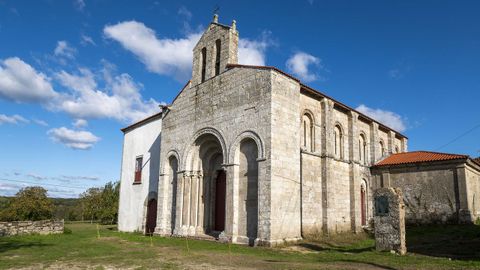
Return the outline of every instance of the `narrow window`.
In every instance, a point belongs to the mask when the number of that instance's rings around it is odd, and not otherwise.
[[[362,134],[361,133],[359,140],[359,151],[360,161],[364,164],[366,164],[366,140],[364,135]]]
[[[363,147],[364,161],[366,165],[367,158],[366,160],[366,157],[367,150],[366,147],[366,142],[364,142]]]
[[[203,48],[202,51],[202,61],[201,78],[201,82],[204,82],[205,81],[206,73],[206,57],[207,53],[206,48]]]
[[[134,183],[141,183],[141,176],[143,160],[143,157],[138,157],[136,158],[135,167],[135,176]]]
[[[216,52],[215,69],[215,76],[219,75],[220,71],[220,62],[221,46],[221,42],[219,38],[217,41],[216,39]]]
[[[385,150],[383,141],[380,141],[379,144],[381,152],[381,156],[382,158],[385,154]]]
[[[314,151],[314,135],[313,118],[308,114],[304,114],[302,120],[303,118],[303,138],[302,136],[303,141],[302,145],[303,145],[304,150],[312,152]]]
[[[361,139],[360,139],[358,144],[359,154],[359,160],[362,161],[362,152]]]
[[[302,122],[304,123],[304,128],[303,133],[304,137],[303,135],[304,143],[304,148],[306,148],[307,144],[307,133],[306,128],[307,130],[307,125],[306,121]]]
[[[337,125],[334,129],[334,138],[335,152],[335,156],[340,159],[344,158],[343,157],[343,136],[341,128]]]

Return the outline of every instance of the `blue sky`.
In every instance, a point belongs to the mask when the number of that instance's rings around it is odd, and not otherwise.
[[[307,84],[402,131],[409,137],[409,150],[431,150],[468,154],[475,157],[480,155],[480,15],[480,3],[476,1],[317,1],[114,1],[74,0],[14,1],[0,0],[0,195],[13,195],[20,187],[33,184],[42,185],[55,197],[74,197],[87,188],[119,179],[123,135],[119,129],[158,110],[158,104],[170,102],[189,78],[191,62],[191,50],[202,31],[211,20],[214,8],[219,6],[219,23],[230,24],[235,18],[240,37],[240,63],[275,66],[295,75]]]

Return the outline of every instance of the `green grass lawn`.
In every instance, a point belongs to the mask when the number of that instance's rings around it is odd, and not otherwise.
[[[280,248],[256,248],[180,238],[147,237],[139,234],[116,232],[112,226],[99,226],[99,239],[95,224],[74,223],[65,225],[73,232],[69,234],[43,236],[39,235],[0,238],[0,269],[17,268],[40,269],[44,268],[63,269],[103,269],[107,268],[148,269],[321,269],[480,269],[480,228],[476,226],[465,226],[414,228],[408,230],[407,238],[410,253],[406,256],[400,256],[386,252],[374,252],[374,242],[371,238],[360,235],[345,235],[313,241],[300,243],[298,245]]]

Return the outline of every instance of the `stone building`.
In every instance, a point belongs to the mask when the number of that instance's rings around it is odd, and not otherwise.
[[[297,79],[274,67],[238,65],[238,32],[234,21],[230,27],[219,23],[215,17],[193,50],[193,67],[191,79],[168,106],[163,106],[160,113],[124,129],[124,133],[119,220],[119,230],[152,232],[156,234],[201,237],[215,237],[236,243],[271,245],[297,240],[310,234],[359,231],[372,216],[372,183],[370,166],[390,154],[407,151],[407,137],[336,100],[307,86]]]
[[[296,240],[310,234],[358,231],[372,216],[370,165],[391,153],[407,151],[407,137],[336,100],[303,84],[297,79],[274,67],[238,65],[238,32],[234,21],[231,26],[221,24],[214,18],[194,49],[192,77],[171,104],[163,107],[160,113],[124,129],[124,140],[120,196],[119,227],[120,231],[142,231],[155,234],[203,237],[216,237],[237,243],[271,245]]]
[[[468,155],[451,154],[421,151],[416,151],[391,155],[374,165],[371,170],[373,187],[391,187],[400,188],[403,192],[406,209],[406,224],[457,223],[473,223],[480,217],[480,205],[479,201],[480,191],[480,159],[471,159]]]

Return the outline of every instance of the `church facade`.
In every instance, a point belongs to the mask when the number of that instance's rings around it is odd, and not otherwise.
[[[305,85],[299,80],[274,67],[238,65],[238,33],[235,22],[228,26],[221,24],[214,18],[194,49],[192,77],[174,100],[157,114],[123,129],[124,135],[119,215],[119,231],[138,231],[163,235],[202,237],[213,237],[228,241],[253,245],[275,245],[300,239],[311,234],[359,231],[370,222],[373,210],[371,195],[379,182],[372,181],[371,166],[389,154],[407,152],[407,137],[336,100]]]

